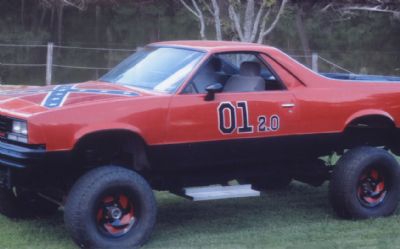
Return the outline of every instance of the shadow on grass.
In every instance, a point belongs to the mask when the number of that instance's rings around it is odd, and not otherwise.
[[[269,230],[273,230],[304,223],[304,218],[309,221],[325,219],[334,217],[327,199],[327,187],[315,188],[299,183],[294,183],[289,188],[278,191],[273,191],[263,194],[261,198],[247,198],[198,202],[192,202],[164,193],[158,194],[159,204],[159,209],[158,220],[155,234],[151,244],[156,248],[169,245],[175,241],[192,241],[198,238],[202,238],[207,241],[211,237],[224,237],[224,235],[244,236],[244,233],[254,233],[254,237],[259,232],[265,233]],[[245,238],[243,243],[248,242]],[[223,238],[220,242],[224,242]]]

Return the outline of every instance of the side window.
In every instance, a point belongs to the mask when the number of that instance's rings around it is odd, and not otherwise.
[[[213,56],[204,64],[183,91],[182,94],[206,93],[205,87],[215,83],[220,83],[225,86],[223,92],[251,92],[262,91],[281,90],[286,89],[259,57],[258,54],[250,53],[221,53]]]
[[[220,54],[217,56],[227,63],[237,68],[240,68],[241,64],[246,61],[259,63],[261,62],[257,57],[255,54],[243,53],[223,53],[225,54]],[[259,64],[262,65],[262,64],[263,63]]]
[[[260,91],[281,90],[285,89],[279,80],[275,76],[271,71],[265,64],[258,56],[258,54],[248,53],[224,53],[217,56],[223,61],[222,65],[223,71],[231,71],[231,68],[235,68],[236,73],[231,75],[224,85],[224,92],[251,92]]]
[[[206,87],[212,84],[217,83],[223,83],[224,79],[222,79],[223,75],[222,70],[222,64],[221,60],[217,57],[213,56],[206,62],[204,64],[196,74],[188,85],[183,92],[184,94],[193,93],[206,93]]]

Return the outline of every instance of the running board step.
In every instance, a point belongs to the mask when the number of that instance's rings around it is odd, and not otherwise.
[[[221,199],[236,198],[249,197],[253,197],[260,196],[260,192],[252,189],[252,187],[249,183],[248,185],[244,185],[222,186],[217,186],[195,187],[183,188],[183,196],[192,200],[195,201],[216,200]]]

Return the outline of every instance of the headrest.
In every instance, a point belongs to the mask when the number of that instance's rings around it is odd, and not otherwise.
[[[245,76],[260,76],[261,72],[261,68],[260,64],[256,62],[246,61],[244,62],[242,62],[240,68],[240,75]]]
[[[206,65],[206,66],[205,70],[210,71],[216,72],[220,72],[222,69],[222,63],[220,59],[216,57],[212,58]]]

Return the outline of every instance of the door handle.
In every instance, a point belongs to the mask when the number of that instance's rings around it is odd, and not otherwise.
[[[286,108],[291,108],[295,107],[295,104],[293,103],[285,103],[281,105],[281,107]]]

